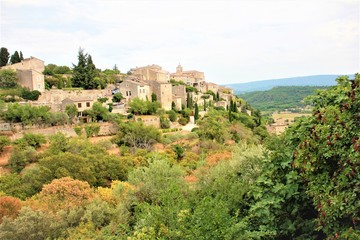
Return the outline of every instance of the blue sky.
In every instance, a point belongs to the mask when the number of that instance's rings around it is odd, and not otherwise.
[[[323,74],[352,74],[360,71],[360,0],[241,0],[235,1],[201,0],[133,1],[117,0],[0,0],[0,45],[7,48],[12,53],[16,50],[22,51],[25,57],[34,56],[44,60],[46,64],[51,63],[70,66],[77,61],[77,53],[80,46],[91,55],[97,67],[102,69],[111,68],[116,64],[122,72],[126,72],[132,67],[156,64],[173,73],[178,63],[182,64],[185,71],[194,69],[205,72],[206,81],[222,84],[279,78]]]

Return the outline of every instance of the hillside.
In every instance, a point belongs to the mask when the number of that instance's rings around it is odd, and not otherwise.
[[[242,93],[256,91],[262,91],[269,90],[274,87],[281,86],[331,86],[336,85],[335,79],[340,75],[314,75],[312,76],[308,76],[288,78],[279,79],[265,80],[243,83],[228,84],[225,86],[233,88],[235,92],[239,94]]]
[[[291,108],[295,108],[304,107],[303,99],[307,96],[315,94],[317,89],[324,89],[328,87],[322,86],[283,86],[281,87],[275,87],[270,90],[264,91],[259,91],[240,94],[239,97],[242,98],[255,108],[264,111],[279,111]]]

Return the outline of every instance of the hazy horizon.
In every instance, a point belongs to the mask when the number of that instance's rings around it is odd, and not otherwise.
[[[93,0],[65,1],[37,0],[30,1],[22,0],[0,0],[0,47],[6,47],[12,55],[15,50],[22,51],[25,57],[33,56],[44,60],[46,64],[52,63],[71,67],[72,63],[76,63],[79,46],[91,55],[96,67],[102,69],[111,68],[116,64],[122,72],[126,72],[131,68],[153,64],[161,65],[164,70],[174,72],[179,62],[185,70],[196,70],[205,72],[206,81],[221,84],[239,83],[314,75],[334,75],[353,74],[360,70],[359,31],[360,27],[359,18],[360,3],[356,0],[330,1],[321,0],[307,1],[285,1],[281,0],[265,1],[251,1],[247,0],[237,1],[198,0],[192,1],[133,1]]]

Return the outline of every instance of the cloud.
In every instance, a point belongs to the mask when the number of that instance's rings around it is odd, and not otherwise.
[[[155,63],[172,72],[180,61],[185,69],[196,69],[204,71],[208,80],[220,83],[313,74],[332,73],[352,73],[359,70],[359,2],[350,0],[342,1],[324,1],[320,0],[306,1],[200,1],[114,1],[110,0],[100,1],[49,1],[37,0],[33,1],[3,0],[1,4],[1,22],[0,41],[12,51],[19,50],[42,58],[48,63],[69,65],[76,60],[77,51],[80,46],[92,55],[96,65],[101,68],[110,68],[116,63],[123,72],[132,67]]]

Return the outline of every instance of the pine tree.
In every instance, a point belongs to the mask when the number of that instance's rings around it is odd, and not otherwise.
[[[21,62],[20,57],[18,51],[15,51],[13,55],[12,54],[10,60],[11,64],[15,64],[16,63]]]
[[[84,87],[86,84],[86,68],[87,58],[87,54],[85,54],[83,49],[80,48],[78,54],[78,64],[76,65],[73,64],[73,71],[72,86],[75,87]]]
[[[83,49],[79,48],[78,59],[78,63],[77,65],[73,64],[73,71],[72,86],[77,87],[81,87],[85,89],[95,89],[99,87],[99,86],[102,87],[101,82],[97,76],[98,75],[96,67],[92,60],[92,59],[91,55],[87,54],[88,53],[85,54]]]
[[[0,50],[0,67],[5,66],[6,66],[9,60],[9,57],[10,55],[7,49],[7,48],[2,47]]]

